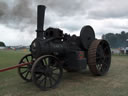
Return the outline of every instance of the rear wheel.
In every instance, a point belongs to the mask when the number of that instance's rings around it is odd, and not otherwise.
[[[56,87],[59,83],[62,77],[63,71],[62,67],[58,59],[55,57],[51,55],[44,55],[46,56],[42,56],[37,59],[34,64],[32,68],[32,77],[33,81],[37,87],[41,89],[42,90],[48,90],[48,89]]]
[[[111,53],[109,45],[107,41],[103,40],[94,40],[91,45],[88,51],[88,65],[91,72],[95,75],[103,75],[107,73],[110,67],[111,61]]]

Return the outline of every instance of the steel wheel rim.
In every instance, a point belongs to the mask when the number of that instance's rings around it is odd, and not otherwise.
[[[62,67],[59,63],[59,61],[56,57],[49,55],[51,56],[41,56],[41,57],[37,59],[32,68],[32,77],[33,81],[36,85],[38,87],[42,90],[49,90],[51,88],[55,88],[58,84],[60,81],[62,77],[62,73],[63,73]],[[53,61],[54,60],[56,61]]]

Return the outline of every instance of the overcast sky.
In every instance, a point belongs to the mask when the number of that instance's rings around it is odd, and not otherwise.
[[[124,31],[128,32],[128,0],[0,0],[0,41],[4,41],[7,46],[12,45],[30,45],[30,44],[35,37],[36,35],[36,31],[35,33],[36,27],[36,9],[38,4],[47,6],[46,7],[45,21],[45,25],[44,28],[53,27],[61,28],[64,32],[65,33],[76,34],[79,36],[80,31],[82,27],[86,25],[90,25],[94,28],[96,35],[97,38],[101,38],[102,35],[110,32],[115,33],[121,33],[119,32]]]

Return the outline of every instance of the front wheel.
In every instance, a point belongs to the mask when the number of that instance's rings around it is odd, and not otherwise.
[[[21,59],[19,63],[19,64],[26,63],[32,63],[32,64],[30,64],[23,66],[18,67],[18,73],[22,79],[28,82],[31,82],[32,81],[31,72],[32,65],[33,63],[34,62],[32,54],[28,54],[23,57]]]

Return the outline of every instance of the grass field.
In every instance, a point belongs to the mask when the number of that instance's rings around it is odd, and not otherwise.
[[[69,73],[65,72],[62,80],[58,87],[54,89],[47,91],[41,91],[32,83],[28,83],[24,81],[18,76],[17,71],[16,69],[1,73],[0,74],[0,96],[128,96],[128,56],[112,56],[112,62],[110,70],[106,75],[101,77],[93,76],[88,70],[84,73]],[[29,52],[17,51],[0,51],[0,68],[4,68],[5,67],[14,65],[18,63],[21,57],[28,53]]]

